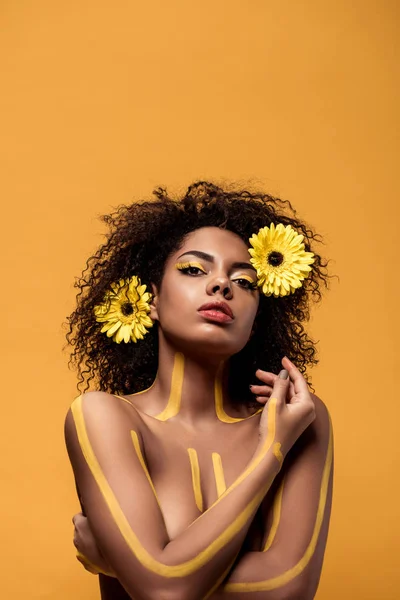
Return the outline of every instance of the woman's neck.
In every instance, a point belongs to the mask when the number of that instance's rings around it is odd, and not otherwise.
[[[148,396],[152,398],[153,416],[160,420],[166,420],[174,418],[189,426],[207,425],[218,420],[224,420],[223,401],[229,404],[227,393],[226,361],[221,358],[216,358],[205,361],[203,356],[198,356],[177,351],[163,339],[159,349],[159,364],[156,379]]]

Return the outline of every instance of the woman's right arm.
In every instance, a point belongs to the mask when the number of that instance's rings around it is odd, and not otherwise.
[[[173,541],[169,540],[160,508],[140,455],[135,450],[131,438],[140,438],[140,419],[138,414],[134,432],[126,431],[126,415],[107,393],[91,392],[74,400],[65,422],[65,436],[70,459],[83,500],[90,526],[102,552],[128,594],[137,600],[158,599],[197,600],[208,594],[224,577],[237,556],[255,513],[280,468],[282,457],[279,451],[280,443],[277,437],[276,418],[277,405],[284,403],[284,396],[270,400],[265,408],[267,427],[255,454],[245,470],[216,502]]]

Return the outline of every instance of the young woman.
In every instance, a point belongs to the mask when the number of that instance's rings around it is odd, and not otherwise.
[[[180,200],[170,199],[164,189],[155,190],[155,200],[120,207],[115,213],[102,218],[111,227],[106,243],[97,250],[79,282],[78,306],[69,318],[68,342],[73,346],[72,363],[79,368],[80,382],[95,380],[98,391],[83,392],[73,402],[65,420],[65,439],[83,511],[74,517],[77,557],[89,571],[99,574],[103,600],[132,599],[138,600],[313,599],[318,586],[328,531],[332,495],[333,445],[331,421],[325,404],[310,391],[305,368],[316,362],[314,345],[302,326],[309,316],[309,301],[321,299],[321,285],[327,285],[326,264],[315,250],[316,234],[297,218],[291,204],[265,194],[222,188],[207,182],[195,182]]]

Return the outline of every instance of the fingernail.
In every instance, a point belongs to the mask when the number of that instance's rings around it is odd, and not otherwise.
[[[284,370],[281,370],[279,374],[279,378],[284,379],[284,380],[288,378],[288,371],[286,369],[282,369]]]

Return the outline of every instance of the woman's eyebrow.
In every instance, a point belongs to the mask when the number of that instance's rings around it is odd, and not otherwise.
[[[188,251],[179,256],[178,258],[180,258],[184,256],[189,254],[210,262],[214,262],[214,257],[211,255],[207,253],[200,251],[192,250],[194,251]]]
[[[256,272],[256,270],[252,264],[245,262],[236,262],[232,264],[232,268],[235,269],[247,269],[252,270]]]
[[[186,255],[192,255],[212,263],[214,262],[214,257],[211,255],[202,251],[192,250],[193,251],[188,251],[179,256],[178,258],[181,258]],[[256,271],[252,264],[247,262],[235,262],[232,264],[232,268],[237,269],[246,269]]]

